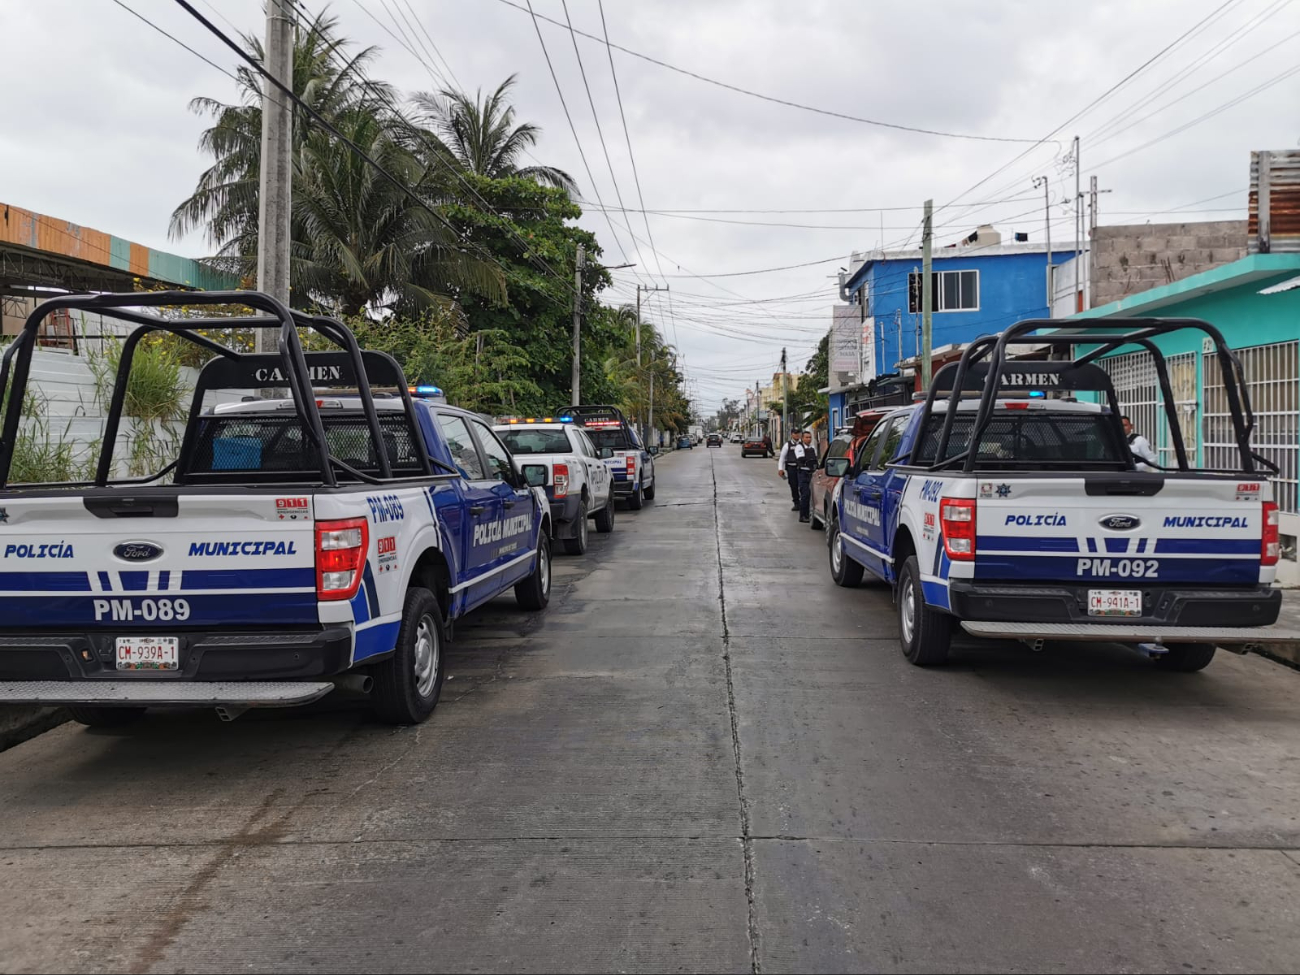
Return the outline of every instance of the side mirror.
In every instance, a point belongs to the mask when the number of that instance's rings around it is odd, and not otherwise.
[[[522,466],[522,479],[524,483],[531,487],[545,487],[547,480],[547,469],[545,465],[531,464],[527,464]]]
[[[612,448],[605,446],[600,447],[598,456],[602,459],[608,459],[614,457],[614,452]]]
[[[828,458],[825,463],[825,470],[827,475],[831,477],[841,478],[846,476],[849,472],[851,468],[851,460],[847,457],[837,457],[833,458]]]

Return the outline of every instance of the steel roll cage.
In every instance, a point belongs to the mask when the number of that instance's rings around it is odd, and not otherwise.
[[[369,432],[376,446],[384,441],[361,349],[351,331],[338,319],[295,311],[271,296],[257,291],[172,291],[59,296],[39,304],[27,318],[22,330],[0,358],[0,390],[8,395],[0,437],[0,488],[8,484],[37,335],[42,322],[53,312],[65,309],[89,311],[140,326],[128,334],[123,342],[94,481],[67,482],[60,486],[108,486],[133,358],[142,338],[154,332],[169,332],[228,360],[240,361],[258,355],[235,351],[196,333],[198,329],[279,329],[277,351],[296,414],[319,459],[322,484],[337,487],[336,468],[375,484],[394,478],[387,451],[376,449],[380,478],[362,473],[330,454],[297,328],[310,328],[344,350],[356,375],[356,386]],[[130,309],[194,306],[237,305],[265,313],[251,317],[189,319],[174,321]],[[413,415],[413,401],[399,366],[399,391],[407,416]],[[175,462],[151,477],[116,480],[112,483],[145,484],[163,477],[176,466]],[[419,451],[424,476],[432,476],[432,467],[426,451]]]
[[[977,457],[976,446],[992,421],[999,388],[1008,363],[1007,349],[1017,345],[1048,345],[1054,349],[1094,343],[1097,347],[1068,364],[1072,366],[1086,365],[1127,345],[1135,345],[1152,355],[1180,472],[1191,471],[1164,355],[1152,341],[1153,337],[1187,329],[1203,332],[1213,343],[1221,372],[1241,465],[1239,473],[1255,474],[1257,462],[1277,472],[1277,465],[1253,451],[1249,443],[1255,422],[1241,361],[1225,342],[1219,330],[1208,322],[1193,318],[1125,318],[1072,323],[1040,318],[1020,321],[997,335],[981,337],[970,344],[957,364],[932,471],[950,468],[961,462],[963,474],[973,474]],[[967,448],[948,458],[947,453],[964,382],[972,367],[986,359],[989,365]],[[932,383],[924,404],[921,430],[931,414],[941,385]],[[1116,425],[1121,411],[1111,382],[1103,391]],[[1044,369],[1063,364],[1059,361],[1044,363]],[[1031,334],[1040,329],[1053,329],[1045,334]]]

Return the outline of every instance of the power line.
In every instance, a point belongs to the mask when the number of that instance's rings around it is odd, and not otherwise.
[[[214,62],[139,13],[120,0],[111,0],[117,5],[148,26],[231,79],[238,84],[239,80],[237,76]]]
[[[576,31],[582,36],[639,59],[693,79],[740,94],[787,107],[826,116],[883,128],[941,137],[978,141],[1009,143],[1027,143],[1036,141],[1029,139],[948,132],[860,117],[800,103],[764,94],[706,76],[616,44],[582,31]],[[534,19],[534,26],[539,18],[563,29],[567,26],[549,17],[534,13],[529,0],[526,8],[510,0],[499,0],[504,4],[518,10],[528,12]]]
[[[410,12],[412,17],[419,26],[421,32],[427,41],[435,56],[441,63],[457,89],[463,89],[449,62],[441,52],[426,26],[417,14],[409,0],[400,0]]]
[[[436,74],[442,88],[449,88],[451,84],[446,75],[434,61],[429,49],[418,36],[414,36],[414,28],[404,12],[395,3],[393,8],[389,6],[388,0],[378,0],[381,6],[395,27],[405,39],[419,46],[431,63],[426,65],[432,76]],[[409,33],[399,20],[399,14],[406,26],[412,28]]]
[[[921,210],[920,204],[897,206],[844,208],[821,208],[758,209],[678,208],[629,209],[624,212],[657,215],[702,214],[813,214],[850,213],[872,213]],[[996,200],[951,205],[955,207],[982,207],[1011,202],[1020,202],[1039,199],[1038,193]],[[586,206],[595,210],[596,205],[586,202]]]

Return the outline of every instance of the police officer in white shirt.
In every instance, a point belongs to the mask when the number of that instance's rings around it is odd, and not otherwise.
[[[783,446],[778,459],[778,470],[779,476],[786,479],[790,486],[792,498],[792,510],[797,511],[800,507],[800,480],[798,474],[798,454],[795,452],[803,450],[799,431],[792,431],[790,438]]]
[[[1137,460],[1153,464],[1158,464],[1156,455],[1147,438],[1135,432],[1129,416],[1121,416],[1121,423],[1131,451]],[[1139,462],[1138,468],[1144,470],[1152,469]]]

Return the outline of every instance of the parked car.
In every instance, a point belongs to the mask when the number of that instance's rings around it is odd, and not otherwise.
[[[823,528],[828,524],[831,501],[838,478],[828,474],[826,468],[828,459],[854,455],[857,449],[867,438],[883,418],[896,407],[886,407],[861,411],[854,416],[852,424],[841,429],[828,445],[811,480],[810,527],[815,530]]]
[[[706,447],[722,447],[723,443],[723,439],[720,433],[712,433],[707,436]]]
[[[743,443],[743,439],[744,439],[740,433],[734,433],[731,437],[731,443]]]
[[[741,454],[742,458],[752,455],[760,457],[764,457],[768,454],[769,450],[767,443],[761,438],[748,438],[743,441],[742,445]]]
[[[678,449],[693,449],[694,444],[691,437],[685,435],[678,438],[677,443]]]

